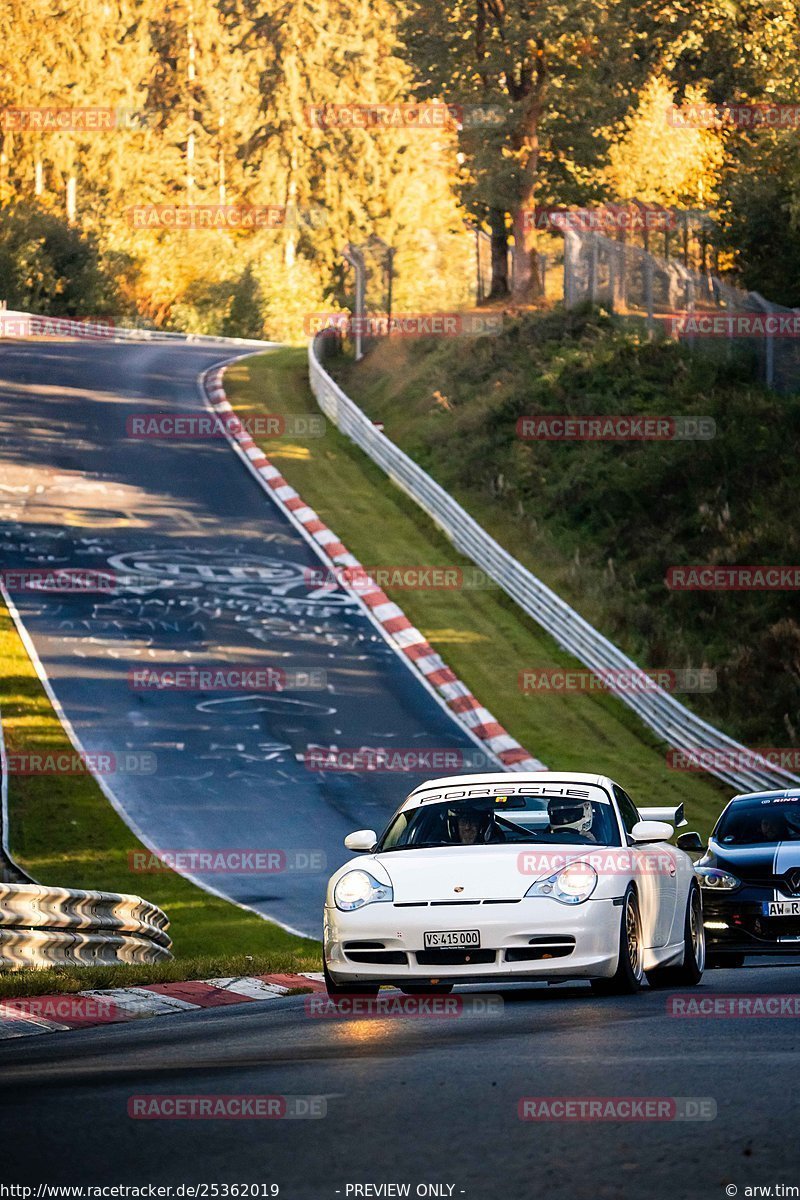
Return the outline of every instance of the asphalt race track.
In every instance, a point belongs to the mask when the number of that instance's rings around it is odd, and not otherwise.
[[[257,484],[224,439],[154,440],[128,436],[128,417],[159,414],[208,414],[198,389],[198,373],[232,355],[229,346],[18,342],[0,348],[0,562],[5,571],[46,566],[112,572],[126,583],[109,594],[35,593],[26,588],[11,591],[59,700],[87,752],[109,756],[108,783],[132,828],[159,851],[273,850],[281,869],[274,873],[193,873],[218,891],[297,930],[319,937],[325,880],[346,857],[341,839],[354,828],[381,827],[404,794],[429,774],[311,772],[302,758],[310,746],[460,749],[477,770],[483,754],[390,649],[357,602],[337,588],[309,586],[308,570],[320,570],[320,560]],[[293,673],[285,689],[231,693],[133,689],[128,672],[143,665],[263,666]],[[130,891],[147,891],[142,877],[132,876]]]
[[[393,1200],[402,1195],[439,1200],[598,1200],[745,1196],[747,1186],[798,1186],[796,1088],[800,1063],[796,1016],[675,1017],[667,992],[647,990],[635,997],[603,1000],[577,985],[457,989],[444,1015],[314,1016],[315,997],[301,996],[0,1042],[0,1185],[59,1185],[228,1185],[196,1196],[227,1200],[234,1184],[278,1185],[280,1200]],[[212,887],[295,928],[318,935],[321,895],[326,876],[345,856],[340,839],[353,828],[379,825],[417,775],[311,772],[302,761],[309,746],[477,749],[387,646],[358,605],[340,590],[310,591],[305,572],[319,561],[244,469],[225,441],[134,440],[126,435],[126,418],[143,412],[204,413],[196,375],[230,352],[212,347],[5,344],[0,351],[0,548],[3,570],[53,566],[119,572],[126,585],[107,595],[13,592],[62,707],[88,751],[116,756],[107,781],[130,823],[159,849],[274,848],[297,866],[271,875],[211,875]],[[141,664],[266,665],[326,676],[324,686],[232,695],[131,689],[128,672]],[[282,1115],[273,1119],[135,1119],[128,1106],[151,1097],[274,1097]],[[800,976],[794,963],[751,960],[743,970],[708,971],[692,999],[732,994],[794,998]],[[522,1101],[654,1101],[669,1120],[520,1120]]]
[[[633,998],[594,999],[587,985],[548,987],[506,989],[500,1015],[342,1019],[308,1017],[303,996],[119,1026],[26,1038],[0,1044],[0,1128],[3,1132],[2,1182],[112,1184],[277,1183],[283,1200],[346,1200],[348,1184],[403,1183],[453,1185],[451,1196],[482,1200],[507,1197],[585,1200],[631,1197],[707,1200],[750,1185],[798,1185],[796,1095],[799,1062],[796,1018],[677,1018],[667,1015],[668,993],[646,991]],[[520,1097],[689,1097],[715,1102],[716,1118],[702,1121],[524,1122],[517,1117]],[[131,1097],[213,1094],[324,1098],[326,1115],[315,1119],[143,1120],[127,1116]],[[775,964],[707,973],[694,998],[726,993],[793,993],[797,987],[797,967]],[[463,988],[452,996],[486,996],[492,993]]]

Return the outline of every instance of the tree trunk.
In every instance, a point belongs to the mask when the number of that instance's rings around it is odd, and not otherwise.
[[[528,303],[542,296],[542,282],[538,267],[535,246],[535,221],[531,219],[534,208],[535,194],[538,170],[538,111],[534,105],[529,110],[525,119],[526,128],[518,144],[525,154],[522,163],[522,188],[519,204],[514,214],[513,223],[514,238],[512,295],[516,303]]]
[[[508,265],[508,236],[506,226],[506,214],[504,210],[492,208],[489,213],[489,220],[491,232],[491,288],[488,296],[489,300],[501,299],[509,295]]]
[[[515,212],[513,223],[514,244],[513,251],[513,299],[518,303],[528,303],[543,297],[543,287],[537,252],[535,246],[535,232],[530,229],[531,222],[527,214],[530,209],[530,203]]]

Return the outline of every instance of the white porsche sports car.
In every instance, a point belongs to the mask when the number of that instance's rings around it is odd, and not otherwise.
[[[468,775],[438,779],[417,787],[395,812],[382,836],[364,829],[345,838],[345,847],[362,855],[341,867],[329,881],[324,914],[324,975],[330,995],[375,993],[381,984],[397,985],[406,993],[448,991],[458,982],[587,979],[601,993],[636,992],[646,979],[653,986],[695,985],[703,973],[705,952],[701,893],[689,855],[669,844],[674,825],[685,824],[682,808],[637,808],[622,788],[607,777],[573,772]]]

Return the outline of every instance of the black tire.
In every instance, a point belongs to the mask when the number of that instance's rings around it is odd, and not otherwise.
[[[684,924],[684,958],[681,966],[671,966],[653,969],[646,974],[650,987],[659,988],[678,986],[696,986],[701,980],[705,966],[705,940],[702,907],[702,899],[699,888],[696,884],[692,884],[688,898]]]
[[[367,996],[377,996],[380,988],[380,983],[338,984],[332,979],[328,970],[327,964],[323,959],[323,969],[324,981],[328,996],[332,999],[339,997],[354,995]]]
[[[723,953],[719,954],[711,952],[707,955],[706,969],[730,969],[743,967],[745,959],[745,953]]]
[[[400,991],[406,995],[445,995],[450,994],[454,985],[451,983],[443,984],[416,984],[400,985]]]
[[[635,994],[641,990],[645,977],[643,965],[643,951],[640,914],[637,895],[633,886],[629,885],[624,898],[621,912],[618,965],[615,974],[612,978],[595,979],[591,981],[592,990],[598,995],[614,995]]]

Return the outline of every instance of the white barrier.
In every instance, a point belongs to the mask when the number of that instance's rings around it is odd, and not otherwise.
[[[212,345],[220,343],[242,347],[267,348],[278,345],[268,341],[202,334],[189,334],[152,329],[123,327],[104,323],[102,318],[91,320],[34,314],[15,310],[0,309],[0,334],[12,340],[16,338],[73,338],[80,341],[103,342],[127,341],[176,342],[187,344]]]
[[[626,676],[642,670],[628,657],[491,537],[449,494],[372,423],[323,368],[320,357],[326,334],[310,340],[308,353],[310,385],[322,412],[429,515],[456,548],[489,575],[505,592],[563,648],[594,672],[621,672]],[[615,692],[667,746],[686,752],[702,750],[709,755],[708,771],[740,791],[796,786],[800,779],[786,769],[759,756],[696,715],[660,687],[641,691],[622,689]]]
[[[40,930],[0,928],[0,970],[40,969],[48,966],[81,965],[149,964],[172,958],[168,948],[155,945],[147,939],[129,935],[104,933],[96,934],[53,929]]]
[[[171,958],[167,916],[161,909],[137,896],[60,888],[34,884],[0,884],[0,970],[73,963],[149,963]]]

